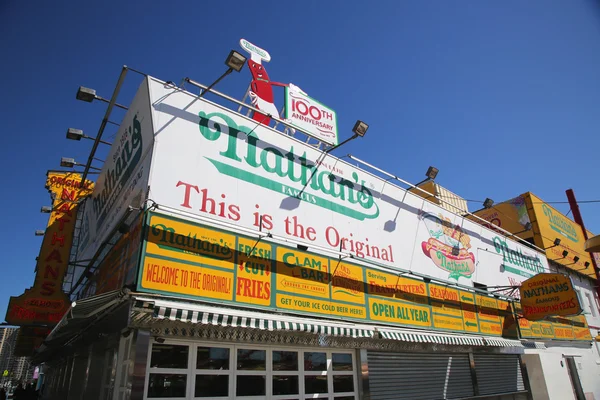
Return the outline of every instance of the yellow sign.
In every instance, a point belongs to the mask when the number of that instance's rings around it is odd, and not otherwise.
[[[576,293],[568,276],[556,273],[541,273],[523,282],[519,289],[523,314],[528,320],[533,321],[539,320],[549,316],[566,316],[579,314],[582,310]]]
[[[479,219],[468,216],[468,218],[493,230],[501,232],[498,228],[501,228],[506,231],[517,234],[520,238],[527,239],[533,236],[532,230],[526,230],[525,227],[530,220],[525,199],[527,195],[522,195],[498,204],[494,204],[491,208],[475,211],[473,214],[488,222],[485,223]]]
[[[65,172],[47,172],[46,187],[50,193],[53,200],[52,209],[39,254],[34,283],[30,289],[26,289],[24,294],[18,297],[11,297],[6,316],[6,321],[11,325],[53,325],[58,323],[70,305],[70,301],[68,297],[62,290],[63,281],[68,267],[77,215],[77,209],[81,200],[93,191],[93,182],[89,181],[81,182],[81,174]]]
[[[547,321],[530,321],[522,317],[518,319],[519,330],[521,338],[536,339],[574,340],[581,341],[591,340],[591,336],[590,331],[584,316],[580,315],[571,317],[549,317]],[[520,303],[515,303],[516,313],[522,312]]]
[[[578,271],[580,273],[594,277],[594,272],[591,259],[590,254],[585,251],[585,242],[582,228],[576,223],[531,193],[527,193],[528,208],[533,211],[531,216],[534,234],[534,241],[537,246],[546,250],[546,255],[549,260],[552,260],[570,269]],[[560,239],[560,244],[556,247],[554,244],[555,239]]]
[[[492,297],[404,276],[400,273],[387,272],[281,245],[262,239],[224,232],[220,230],[150,213],[147,218],[146,251],[138,277],[138,290],[165,293],[172,293],[212,301],[328,317],[334,317],[363,322],[378,322],[392,325],[511,337],[516,337],[516,322],[511,303]],[[585,322],[576,317],[557,321],[533,322],[519,319],[522,337],[552,338],[582,340],[590,335]],[[204,244],[195,246],[201,240]]]
[[[236,288],[235,297],[235,301],[264,306],[269,306],[271,303],[271,295],[272,289],[271,285],[272,275],[272,263],[273,246],[267,243],[259,242],[240,237],[237,246],[238,250]]]
[[[200,296],[215,299],[226,300],[233,301],[233,293],[234,285],[232,272],[213,269],[171,261],[167,261],[163,259],[150,256],[145,256],[142,279],[140,283],[142,288],[151,289],[162,292],[166,292]]]
[[[224,233],[220,231],[194,225],[170,218],[166,218],[153,214],[149,223],[147,247],[146,252],[155,255],[173,258],[184,261],[207,263],[212,266],[229,269],[233,269],[235,242],[236,237],[231,234]]]

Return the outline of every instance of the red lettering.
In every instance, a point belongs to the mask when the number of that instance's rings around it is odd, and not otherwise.
[[[54,268],[50,265],[46,265],[45,267],[44,274],[44,279],[48,279],[50,274],[53,279],[58,279],[58,268]]]
[[[76,193],[74,190],[69,190],[65,188],[63,188],[61,196],[61,200],[73,201],[74,203],[75,199]]]
[[[53,249],[53,250],[45,260],[46,261],[56,261],[60,263],[62,262],[62,258],[60,253],[57,249]]]
[[[45,296],[50,296],[54,294],[56,290],[56,288],[55,290],[56,284],[53,282],[44,282],[41,287],[41,289],[40,293]]]
[[[65,215],[72,216],[70,204],[66,203],[62,203],[64,204],[61,204],[58,210],[56,211],[58,211],[65,214]]]
[[[66,223],[71,221],[63,216],[59,217],[61,218],[57,218],[57,220],[59,223],[59,231],[63,231],[65,222]]]
[[[193,188],[199,194],[199,190],[198,186],[193,185],[180,181],[176,184],[176,188],[182,185],[185,186],[184,200],[181,206],[184,207],[188,208],[192,208],[190,204],[190,189]]]
[[[65,235],[63,235],[59,236],[57,232],[54,232],[53,235],[51,244],[54,245],[58,242],[60,243],[60,247],[64,247]]]

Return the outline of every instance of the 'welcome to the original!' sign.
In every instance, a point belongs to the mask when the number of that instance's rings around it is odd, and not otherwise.
[[[523,314],[529,321],[537,321],[549,316],[570,316],[579,314],[582,310],[576,293],[568,276],[557,273],[541,273],[523,282],[519,289]]]
[[[254,307],[284,310],[300,313],[421,328],[517,337],[517,327],[510,304],[499,299],[406,277],[287,247],[219,230],[156,214],[149,214],[144,249],[143,266],[140,270],[138,289],[144,291],[173,294],[225,303],[246,304]]]

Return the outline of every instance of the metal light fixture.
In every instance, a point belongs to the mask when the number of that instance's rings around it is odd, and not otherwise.
[[[484,208],[487,209],[491,208],[493,206],[494,202],[492,199],[488,198],[487,197],[483,203]]]
[[[560,245],[561,241],[561,239],[557,238],[556,238],[553,243],[553,246],[551,246],[543,249],[546,250]]]
[[[458,256],[460,251],[459,247],[456,247],[456,246],[452,248],[452,255],[454,256]]]
[[[563,258],[567,257],[569,253],[567,250],[564,250],[562,253]]]
[[[369,127],[369,125],[364,122],[360,120],[357,120],[352,130],[355,135],[357,136],[364,137]]]
[[[53,209],[52,210],[52,206],[42,206],[41,208],[41,212],[44,213],[51,213]]]
[[[240,53],[234,50],[231,50],[225,62],[226,65],[233,70],[237,71],[235,72],[240,72],[244,65],[247,59]]]
[[[77,165],[76,161],[72,158],[62,157],[60,162],[60,166],[63,167],[68,168],[72,168],[76,165]]]
[[[86,88],[87,87],[80,86],[78,90],[76,95],[76,99],[79,100],[92,103],[91,102],[98,96],[96,96],[96,92],[94,89]]]
[[[35,232],[35,236],[44,236],[45,234],[45,230],[36,230]]]
[[[584,265],[586,268],[589,267],[590,263],[586,261],[584,264]]]
[[[200,93],[199,97],[202,97],[214,87],[218,83],[225,77],[233,71],[240,72],[244,65],[246,61],[246,57],[234,50],[231,50],[225,62],[225,63],[229,68],[215,81],[204,90]]]
[[[67,139],[79,141],[80,140],[84,137],[83,131],[79,129],[72,128],[68,128],[66,135],[66,137]]]
[[[72,140],[79,141],[83,138],[85,139],[96,140],[96,138],[85,135],[82,130],[73,128],[68,128],[66,135],[66,138]],[[99,140],[99,144],[100,143],[108,145],[112,145],[112,143],[101,140]]]
[[[361,120],[357,120],[352,130],[354,135],[346,139],[340,143],[325,150],[325,153],[329,153],[335,149],[340,147],[350,141],[359,137],[364,137],[369,127],[370,126]]]
[[[576,255],[573,259],[574,263],[577,263],[578,262],[580,258],[577,256]]]
[[[427,171],[426,174],[426,175],[429,179],[434,180],[436,177],[439,171],[436,167],[430,166]]]

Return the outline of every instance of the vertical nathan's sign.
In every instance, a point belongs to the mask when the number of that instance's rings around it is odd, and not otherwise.
[[[316,138],[323,142],[333,145],[338,145],[337,124],[337,117],[335,111],[323,105],[317,101],[311,98],[301,91],[286,86],[285,91],[285,119],[293,125],[311,134]]]
[[[53,198],[52,212],[47,226],[37,262],[37,271],[33,287],[25,290],[25,293],[18,297],[11,297],[7,311],[6,320],[10,325],[54,325],[60,320],[70,305],[69,297],[62,291],[62,285],[68,266],[77,215],[77,209],[81,200],[92,192],[94,183],[90,181],[81,182],[81,175],[75,173],[61,172],[48,172],[46,186]]]
[[[582,310],[576,293],[569,277],[565,275],[557,273],[541,273],[523,282],[519,289],[521,298],[521,304],[524,317],[531,321],[536,321],[549,316],[570,316],[579,314]]]

